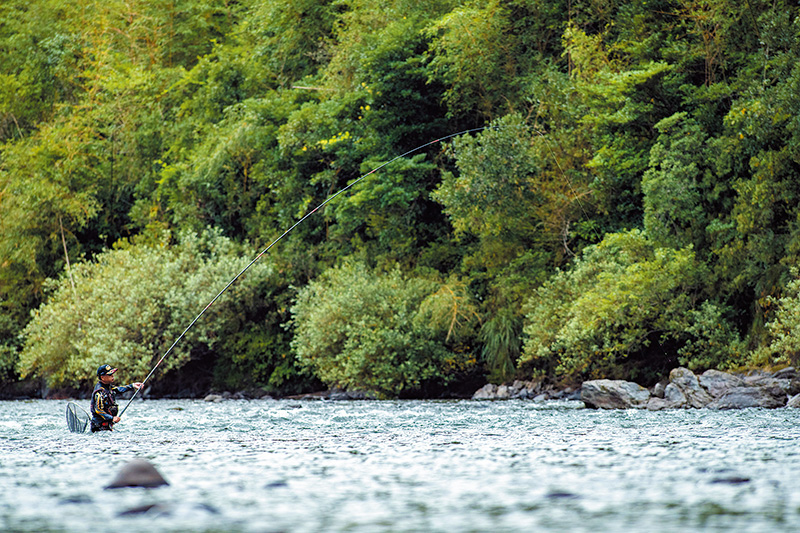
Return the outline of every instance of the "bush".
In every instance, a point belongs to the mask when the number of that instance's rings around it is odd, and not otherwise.
[[[766,325],[768,336],[768,344],[764,347],[753,352],[750,363],[757,366],[776,365],[797,365],[800,361],[800,277],[800,272],[796,269],[792,269],[792,275],[796,278],[787,284],[784,295],[780,298],[768,297],[766,301],[770,308],[774,306],[773,317]]]
[[[679,361],[693,368],[721,366],[728,362],[736,336],[724,320],[722,310],[711,302],[701,300],[700,288],[706,270],[696,259],[691,247],[678,250],[654,247],[641,231],[634,231],[607,235],[600,244],[588,248],[568,273],[561,271],[536,291],[527,304],[527,323],[524,328],[526,339],[521,361],[562,378],[613,377],[631,379],[646,373],[651,379]]]
[[[404,277],[398,268],[371,271],[363,263],[348,262],[339,267],[330,269],[319,278],[300,290],[292,310],[295,333],[292,346],[301,364],[311,368],[322,381],[329,385],[351,390],[373,391],[383,398],[418,389],[425,380],[449,381],[454,372],[471,366],[475,361],[465,344],[476,317],[473,305],[462,284],[454,280],[445,282],[417,277]]]
[[[98,255],[94,261],[75,265],[72,270],[73,286],[68,275],[48,282],[51,293],[48,301],[33,313],[33,317],[23,333],[25,343],[17,366],[22,377],[33,376],[43,377],[51,387],[84,385],[92,380],[97,367],[105,362],[120,367],[125,376],[143,379],[184,330],[231,278],[247,264],[247,258],[239,255],[234,244],[214,230],[201,235],[185,234],[178,245],[169,248],[164,241],[153,244],[125,245]],[[270,268],[266,263],[257,264],[208,310],[159,367],[160,373],[179,368],[190,359],[193,349],[202,347],[211,351],[220,340],[217,333],[232,319],[230,302],[238,300],[258,285],[258,280],[268,275]]]

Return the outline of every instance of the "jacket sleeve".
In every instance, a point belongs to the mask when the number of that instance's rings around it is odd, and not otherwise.
[[[93,415],[98,417],[108,422],[113,422],[113,416],[105,411],[106,405],[105,407],[104,397],[101,391],[97,391],[94,395],[93,410]]]
[[[115,394],[122,394],[134,389],[133,384],[127,384],[127,385],[116,387],[113,390]]]

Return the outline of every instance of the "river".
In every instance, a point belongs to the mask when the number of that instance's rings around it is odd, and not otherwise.
[[[0,403],[0,530],[9,532],[160,531],[322,532],[489,532],[676,532],[699,531],[751,532],[800,531],[800,410],[680,411],[601,411],[584,409],[581,402],[371,401],[349,402],[244,400],[215,403],[193,400],[134,401],[113,433],[69,434],[65,420],[66,401],[34,400]],[[104,490],[125,462],[135,458],[149,460],[169,483],[169,487]]]

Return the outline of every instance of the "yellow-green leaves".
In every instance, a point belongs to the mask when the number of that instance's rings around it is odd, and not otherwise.
[[[309,368],[327,384],[347,389],[372,391],[381,396],[389,397],[418,389],[425,380],[447,381],[455,371],[468,367],[474,360],[459,342],[464,340],[475,319],[474,305],[462,284],[452,281],[448,283],[403,275],[397,267],[386,271],[369,269],[362,263],[348,262],[341,266],[328,270],[318,279],[299,291],[297,302],[292,309],[295,334],[292,346],[300,362]]]
[[[239,255],[235,245],[213,230],[201,236],[186,234],[178,246],[128,245],[98,255],[94,262],[74,265],[75,290],[66,277],[48,283],[52,292],[48,302],[37,310],[24,332],[25,344],[20,357],[19,371],[22,376],[37,376],[45,379],[50,386],[86,386],[94,377],[92,370],[104,362],[111,362],[125,371],[126,379],[143,378],[189,324],[213,298],[249,261]],[[188,361],[193,350],[201,346],[212,351],[220,340],[219,334],[234,321],[238,300],[246,297],[269,275],[271,268],[266,262],[253,265],[244,278],[217,301],[161,365],[156,381],[168,370],[180,367]]]
[[[702,282],[707,273],[703,264],[698,262],[691,247],[676,249],[655,247],[641,231],[608,234],[602,243],[588,248],[571,270],[558,273],[533,294],[527,304],[526,342],[520,361],[541,369],[550,370],[566,378],[612,377],[628,379],[643,371],[662,371],[679,362],[692,367],[711,367],[726,359],[730,345],[736,341],[736,335],[724,321],[723,313],[710,302],[704,302]],[[707,349],[712,342],[718,344],[714,350]]]

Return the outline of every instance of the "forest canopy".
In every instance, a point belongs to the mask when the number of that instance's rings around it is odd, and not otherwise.
[[[697,370],[797,364],[800,303],[800,6],[787,1],[673,0],[571,2],[535,0],[177,0],[5,0],[0,12],[0,396],[31,387],[71,390],[86,388],[99,363],[115,364],[131,377],[145,373],[203,308],[258,252],[343,187],[354,185],[304,221],[257,263],[201,321],[152,381],[162,394],[195,394],[210,389],[257,389],[280,395],[332,386],[390,396],[440,394],[454,383],[538,378],[554,384],[604,377],[656,382],[678,364]]]

